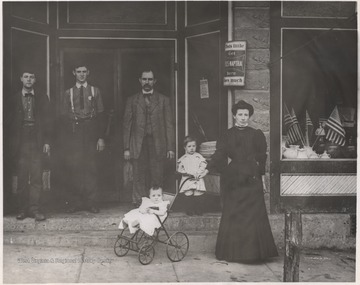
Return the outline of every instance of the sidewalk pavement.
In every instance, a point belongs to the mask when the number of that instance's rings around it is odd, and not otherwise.
[[[58,247],[7,245],[3,245],[3,283],[97,283],[160,282],[264,282],[283,282],[283,262],[284,252],[280,250],[280,256],[264,263],[252,265],[246,264],[230,263],[216,260],[213,252],[203,251],[196,247],[190,247],[188,254],[182,261],[174,263],[167,258],[165,245],[158,243],[155,247],[155,258],[149,265],[141,265],[135,252],[129,252],[125,257],[117,257],[114,253],[112,247]],[[342,251],[303,249],[301,253],[300,268],[300,282],[355,282],[355,251]]]

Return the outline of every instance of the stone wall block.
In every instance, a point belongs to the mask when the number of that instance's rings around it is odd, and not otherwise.
[[[249,70],[253,70],[253,69],[257,70],[264,69],[268,69],[268,65],[270,61],[270,51],[267,49],[248,49],[247,52],[246,69]]]
[[[270,77],[269,70],[248,70],[246,71],[245,80],[245,88],[248,90],[269,90],[270,86]]]
[[[270,30],[268,29],[246,29],[235,27],[234,36],[234,40],[243,40],[247,41],[247,49],[269,49],[270,47]]]
[[[252,121],[252,125],[254,125],[254,128],[264,130],[269,130],[270,128],[270,119],[269,112],[259,111],[257,112],[255,112],[251,119]]]
[[[235,27],[244,28],[269,28],[270,26],[270,20],[269,9],[241,9],[239,8],[234,10]]]
[[[349,237],[349,222],[350,216],[346,214],[319,214],[315,215],[309,214],[303,214],[302,216],[303,238],[302,243],[304,247],[308,247],[315,248],[320,247],[325,244],[327,248],[338,247],[341,243],[346,250],[346,241]]]
[[[236,90],[234,96],[235,94],[235,99],[234,101],[236,102],[240,100],[244,100],[253,105],[255,109],[255,113],[257,111],[263,111],[265,110],[269,112],[270,110],[270,93],[269,91],[247,90]]]

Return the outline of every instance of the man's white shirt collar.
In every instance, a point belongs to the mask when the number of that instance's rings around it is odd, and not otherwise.
[[[79,88],[82,86],[86,88],[88,84],[86,81],[84,84],[79,84],[81,83],[76,82],[76,87]]]
[[[27,90],[23,88],[22,91],[22,95],[25,96],[25,94],[30,93],[34,95],[34,89],[33,89],[30,91]]]
[[[153,94],[154,90],[152,89],[151,91],[147,92],[144,90],[142,90],[142,94]]]

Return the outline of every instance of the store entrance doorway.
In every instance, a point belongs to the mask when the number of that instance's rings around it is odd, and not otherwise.
[[[60,61],[61,65],[59,78],[61,94],[74,85],[75,81],[72,72],[74,62],[82,61],[88,64],[90,71],[89,84],[96,86],[101,90],[106,116],[106,126],[105,130],[106,150],[98,155],[98,186],[100,202],[131,202],[131,182],[124,184],[129,181],[124,177],[123,140],[123,116],[127,98],[140,90],[139,79],[142,68],[153,68],[157,80],[156,89],[170,98],[173,110],[175,109],[175,61],[174,47],[167,43],[163,45],[158,42],[153,44],[147,43],[145,48],[137,42],[133,44],[123,41],[109,41],[109,43],[89,41],[84,40],[77,43],[75,47],[73,42],[66,40],[62,45],[60,52]],[[54,185],[60,194],[65,176],[61,152],[62,140],[67,138],[60,134],[57,138],[58,152],[55,157],[57,162],[54,172]],[[175,160],[167,161],[164,179],[164,187],[171,188],[175,191]],[[60,112],[62,95],[57,103],[58,112]],[[176,120],[174,111],[174,121]]]

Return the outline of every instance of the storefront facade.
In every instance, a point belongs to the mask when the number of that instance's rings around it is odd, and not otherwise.
[[[137,91],[139,67],[144,64],[153,66],[157,73],[159,90],[171,98],[176,126],[177,156],[183,155],[182,142],[184,136],[190,133],[198,137],[200,142],[215,141],[226,128],[232,126],[231,105],[241,99],[251,103],[256,110],[252,120],[252,126],[265,132],[268,144],[267,185],[270,190],[270,212],[280,212],[284,205],[296,205],[301,208],[307,200],[315,209],[326,199],[325,208],[346,213],[355,209],[356,182],[356,171],[357,41],[356,6],[356,2],[330,2],[316,3],[255,1],[209,2],[138,2],[121,2],[52,2],[4,3],[4,90],[4,101],[19,88],[18,75],[22,65],[36,64],[38,72],[38,88],[49,95],[58,116],[62,93],[74,84],[71,69],[72,62],[82,56],[91,67],[91,83],[103,89],[105,107],[108,113],[108,150],[100,160],[103,200],[122,200],[126,194],[123,188],[122,167],[122,133],[121,124],[126,98]],[[305,143],[305,135],[297,142],[285,144],[288,128],[284,125],[284,105],[293,110],[301,124],[304,120],[304,110],[308,110],[313,127],[317,128],[320,118],[328,119],[337,105],[346,118],[345,145],[340,148],[333,145],[325,150],[335,150],[331,158],[307,157],[302,159],[297,155],[290,158],[282,154],[293,144]],[[246,41],[245,81],[243,86],[227,87],[223,86],[225,45],[229,41]],[[303,67],[313,67],[317,57],[306,57],[313,39],[325,37],[324,32],[338,39],[318,64],[325,69],[319,75],[298,66],[304,57]],[[329,180],[330,177],[335,185],[346,185],[340,194],[336,189],[318,193],[318,185]],[[308,193],[303,193],[301,187],[287,187],[293,178],[303,185],[304,181],[312,181]],[[343,57],[335,59],[333,64],[325,64],[341,46],[346,47]],[[55,165],[53,178],[55,187],[61,184],[61,168]],[[316,76],[322,80],[322,84],[302,89]],[[336,78],[347,77],[345,81],[329,87],[334,81],[331,72]],[[302,84],[295,84],[294,79],[311,73],[310,78],[301,79]],[[168,177],[172,177],[176,162],[169,165]],[[316,48],[324,48],[332,39],[320,43]],[[346,62],[347,69],[339,70],[340,62]],[[175,181],[171,178],[166,185],[175,187]],[[62,156],[54,150],[54,160]],[[320,94],[317,101],[311,102],[316,94]],[[11,184],[11,178],[5,178],[5,183]],[[61,137],[57,137],[57,144],[61,146]],[[310,108],[324,104],[324,108]],[[315,139],[307,144],[314,145]],[[326,95],[324,89],[331,89]]]

